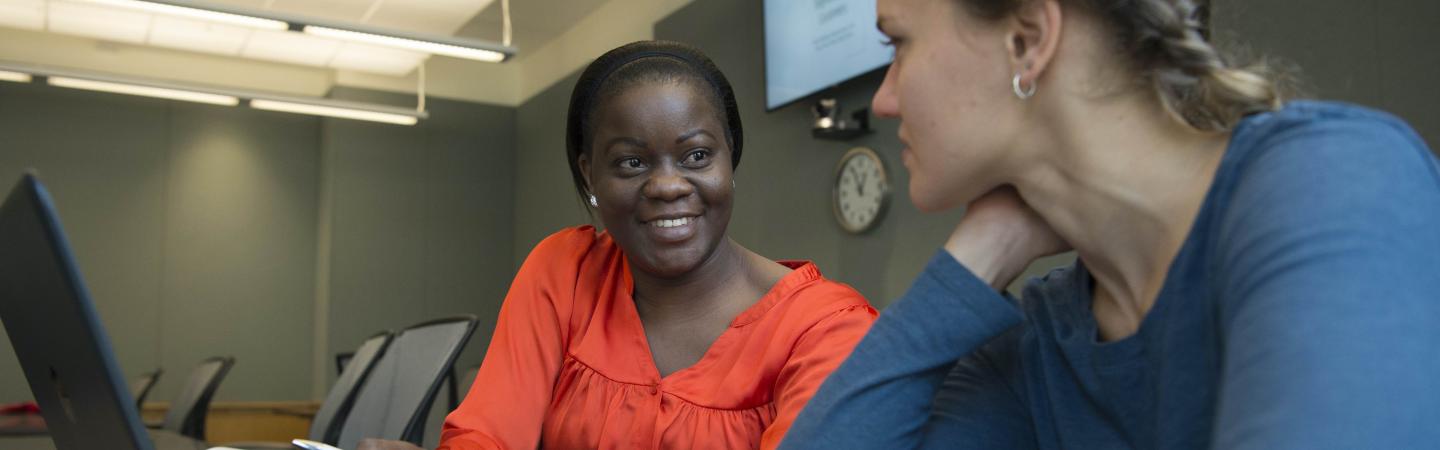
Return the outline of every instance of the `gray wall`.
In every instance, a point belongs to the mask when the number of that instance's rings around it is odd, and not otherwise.
[[[168,371],[157,391],[162,398],[177,391],[182,377],[195,362],[212,355],[235,355],[239,361],[220,398],[309,398],[311,300],[313,296],[314,250],[316,215],[318,120],[307,117],[73,91],[43,86],[5,83],[0,86],[0,182],[7,192],[23,168],[35,167],[51,191],[125,375],[132,376],[162,366]],[[8,344],[0,347],[0,402],[28,399],[29,392]]]
[[[515,146],[515,109],[432,99],[426,105],[432,117],[411,128],[379,127],[355,121],[328,120],[323,128],[323,143],[329,187],[328,212],[331,221],[329,243],[329,354],[356,348],[365,338],[382,329],[400,329],[424,320],[460,314],[476,314],[482,321],[456,367],[478,366],[489,340],[495,317],[514,271],[512,261]],[[414,101],[414,97],[402,98],[341,88],[334,92],[335,97],[367,101]]]
[[[1435,50],[1440,37],[1440,3],[1432,0],[1311,0],[1301,3],[1276,0],[1214,0],[1215,39],[1223,45],[1270,57],[1285,66],[1295,67],[1305,89],[1315,97],[1352,102],[1389,111],[1403,118],[1416,128],[1434,151],[1440,143],[1440,91],[1433,86],[1440,77],[1440,51]]]
[[[128,377],[162,366],[167,373],[151,399],[163,401],[176,393],[193,363],[212,355],[234,355],[238,362],[219,392],[218,400],[297,400],[321,395],[334,375],[333,353],[354,349],[365,337],[382,329],[398,329],[431,318],[471,312],[482,318],[481,330],[459,362],[463,366],[478,364],[511,273],[515,109],[430,98],[432,117],[414,128],[76,91],[35,84],[0,83],[0,182],[7,192],[23,168],[36,167],[51,190],[123,372]],[[31,398],[8,341],[0,346],[0,403]],[[412,104],[415,99],[339,88],[331,95],[354,100]]]
[[[547,236],[565,227],[590,221],[575,192],[565,157],[565,137],[566,115],[571,91],[579,76],[577,71],[528,100],[517,109],[515,165],[514,244],[514,265],[517,269],[534,245]]]

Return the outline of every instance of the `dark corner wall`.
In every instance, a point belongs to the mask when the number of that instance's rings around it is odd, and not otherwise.
[[[1432,0],[1312,0],[1301,3],[1279,0],[1212,0],[1216,42],[1233,51],[1267,58],[1277,67],[1286,68],[1297,77],[1298,85],[1310,97],[1351,102],[1390,112],[1409,122],[1435,151],[1440,144],[1440,90],[1432,87],[1440,76],[1440,54],[1435,45],[1440,39],[1440,3]]]

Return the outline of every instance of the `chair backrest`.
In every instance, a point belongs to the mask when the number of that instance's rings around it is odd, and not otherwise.
[[[131,383],[131,392],[136,402],[137,410],[143,409],[143,404],[148,394],[153,388],[164,371],[163,368],[158,368],[154,371],[143,374]]]
[[[334,445],[338,440],[341,426],[352,407],[360,389],[367,380],[367,376],[371,371],[392,340],[394,333],[387,330],[368,338],[352,355],[315,415],[309,432],[308,439]]]
[[[199,440],[205,440],[205,423],[211,401],[221,382],[235,362],[234,357],[213,357],[203,361],[193,369],[181,393],[173,399],[162,425],[162,429],[172,431]]]
[[[339,448],[355,448],[361,439],[370,438],[401,440],[420,445],[422,440],[427,410],[435,399],[442,380],[473,332],[478,320],[473,314],[421,323],[401,331],[375,365],[361,389],[341,432],[338,444]]]
[[[335,354],[335,359],[337,374],[342,374],[348,365],[350,360],[355,356],[355,352],[344,352]]]
[[[430,408],[424,432],[423,448],[438,448],[443,428],[437,425],[444,422],[449,413],[453,412],[467,393],[474,379],[478,373],[478,366],[473,366],[469,369],[461,370],[452,369],[442,383],[442,392],[448,395],[438,395]]]

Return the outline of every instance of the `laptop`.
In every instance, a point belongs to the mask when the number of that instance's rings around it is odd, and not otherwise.
[[[57,450],[79,450],[102,449],[129,450],[153,449],[155,444],[145,430],[128,387],[121,376],[111,346],[80,275],[46,189],[32,172],[23,176],[0,208],[0,317]],[[178,447],[205,448],[201,443],[186,441]],[[177,447],[167,441],[162,447]]]

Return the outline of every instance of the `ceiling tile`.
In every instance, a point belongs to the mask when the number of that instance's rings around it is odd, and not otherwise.
[[[274,31],[262,31],[256,30],[252,35],[241,54],[246,57],[298,64],[317,66],[326,66],[341,44],[337,41],[315,37],[298,33]]]
[[[376,0],[275,0],[270,9],[279,12],[350,22],[358,22]],[[390,0],[404,4],[425,3],[431,0]]]
[[[368,23],[380,27],[397,29],[429,34],[452,35],[470,20],[495,1],[493,0],[427,0],[425,1],[386,1],[377,11]]]
[[[43,30],[45,26],[45,0],[0,0],[0,26],[18,28],[30,30]]]
[[[207,2],[219,5],[229,6],[257,10],[263,10],[266,3],[272,0],[206,0]]]
[[[152,45],[233,56],[238,56],[252,31],[251,29],[240,27],[188,19],[160,16],[156,16],[153,21],[148,42]]]
[[[328,66],[333,68],[354,70],[393,76],[406,76],[427,58],[427,54],[346,42],[339,50]]]
[[[78,35],[103,39],[141,44],[145,42],[151,15],[146,13],[89,4],[56,1],[49,4],[48,29],[54,32]]]

